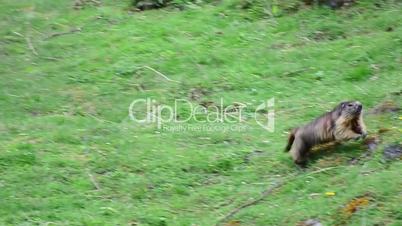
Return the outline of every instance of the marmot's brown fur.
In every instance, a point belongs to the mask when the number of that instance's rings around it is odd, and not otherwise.
[[[315,145],[321,144],[333,141],[343,141],[353,139],[358,139],[367,135],[366,128],[363,121],[362,114],[362,104],[357,101],[349,101],[341,103],[331,111],[314,120],[314,121],[304,126],[293,129],[290,133],[287,146],[285,151],[290,151],[294,161],[297,165],[302,165],[306,164],[308,154],[311,148]]]

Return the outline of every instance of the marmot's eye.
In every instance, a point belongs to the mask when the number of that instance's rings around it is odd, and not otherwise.
[[[349,107],[352,107],[354,105],[350,103],[351,104],[346,105]]]

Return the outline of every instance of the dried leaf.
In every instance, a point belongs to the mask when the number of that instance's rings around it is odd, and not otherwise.
[[[240,226],[240,224],[241,226],[240,221],[236,220],[232,220],[228,222],[224,225],[227,226]]]
[[[346,205],[342,210],[345,216],[349,217],[358,210],[363,207],[368,205],[370,201],[369,197],[365,196],[357,198],[356,198],[352,200],[348,203]]]

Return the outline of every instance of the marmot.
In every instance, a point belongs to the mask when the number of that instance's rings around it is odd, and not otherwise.
[[[321,116],[310,123],[301,127],[296,128],[292,130],[289,136],[286,151],[290,151],[291,154],[295,163],[299,165],[305,165],[307,161],[307,156],[310,150],[314,145],[321,144],[333,141],[344,141],[346,140],[363,138],[367,136],[366,128],[363,121],[362,114],[362,110],[363,108],[361,103],[357,101],[347,101],[341,103],[331,111]]]

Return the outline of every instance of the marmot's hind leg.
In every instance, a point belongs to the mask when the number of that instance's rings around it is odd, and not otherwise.
[[[296,137],[293,144],[291,149],[290,152],[295,163],[301,166],[305,166],[307,163],[307,157],[309,149],[308,145],[306,145],[304,141],[299,137]]]

